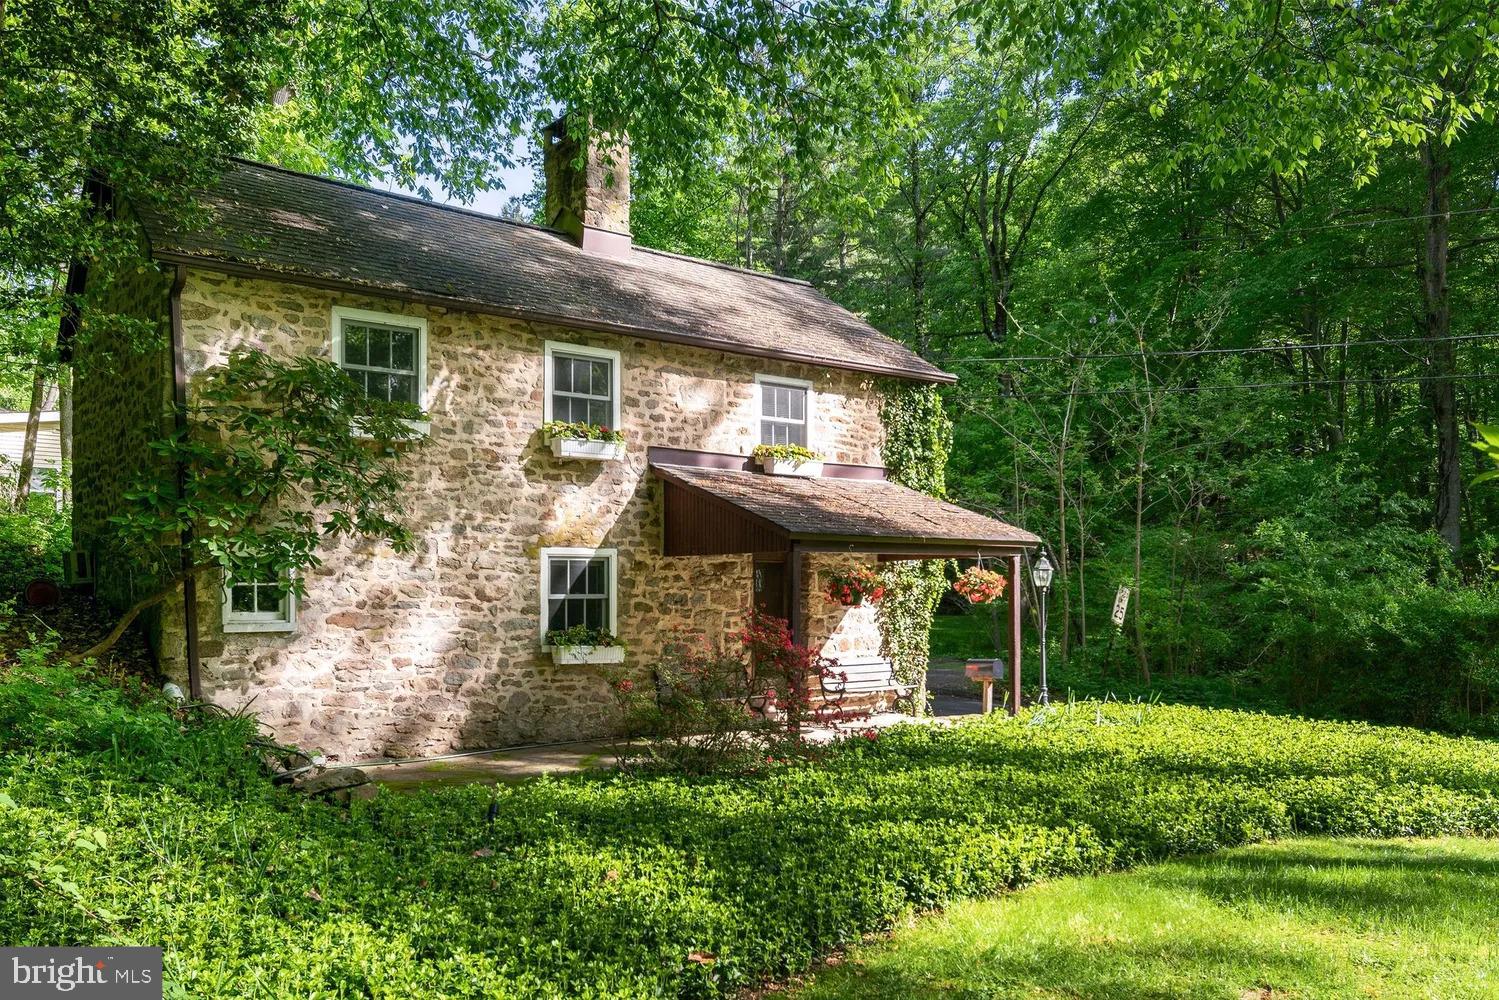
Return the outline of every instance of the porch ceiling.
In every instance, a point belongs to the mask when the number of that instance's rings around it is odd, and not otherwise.
[[[770,475],[751,471],[652,462],[652,471],[666,483],[666,555],[714,554],[782,550],[794,542],[809,551],[850,551],[911,558],[1022,551],[1039,545],[1041,539],[1027,531],[881,479],[831,477],[809,478]]]

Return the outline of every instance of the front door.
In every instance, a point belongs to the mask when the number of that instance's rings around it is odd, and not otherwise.
[[[788,616],[789,608],[786,567],[784,562],[765,562],[755,561],[753,568],[753,602],[756,610],[784,619]]]

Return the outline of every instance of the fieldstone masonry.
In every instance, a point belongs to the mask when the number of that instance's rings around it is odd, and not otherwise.
[[[209,582],[200,589],[202,679],[205,695],[227,708],[250,707],[286,742],[322,749],[341,759],[408,756],[605,734],[614,724],[614,700],[604,680],[590,667],[556,667],[541,647],[539,550],[552,545],[618,549],[618,623],[630,671],[646,672],[672,630],[684,629],[727,642],[750,607],[751,557],[663,558],[660,487],[647,468],[648,445],[748,454],[758,441],[756,373],[777,374],[815,381],[812,445],[836,463],[880,464],[880,396],[870,377],[649,341],[228,276],[193,269],[181,295],[189,379],[244,345],[282,356],[330,354],[332,310],[336,304],[428,319],[427,373],[431,436],[404,457],[414,472],[407,509],[418,543],[408,556],[371,543],[339,545],[310,576],[293,633],[223,633],[220,589]],[[609,348],[622,354],[622,428],[628,436],[628,457],[618,463],[554,459],[542,437],[543,343],[549,340]],[[840,557],[811,557],[803,584],[809,636],[833,656],[876,655],[880,647],[872,609],[831,608],[821,596],[820,574]],[[184,681],[181,598],[163,609],[160,648],[165,671]]]

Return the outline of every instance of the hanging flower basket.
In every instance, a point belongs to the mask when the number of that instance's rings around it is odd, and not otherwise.
[[[974,604],[987,604],[998,600],[1004,593],[1007,583],[1006,578],[997,572],[974,566],[964,571],[958,578],[954,585],[954,590]]]
[[[831,603],[847,607],[855,607],[867,603],[876,603],[884,597],[885,589],[873,570],[860,566],[848,572],[830,572],[825,593]]]

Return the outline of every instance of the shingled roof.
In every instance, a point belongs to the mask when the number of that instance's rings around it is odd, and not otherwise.
[[[796,541],[874,540],[905,545],[960,546],[976,548],[1026,549],[1041,542],[1035,534],[880,478],[800,477],[771,475],[732,469],[653,463],[652,470],[661,478],[731,506]]]
[[[417,301],[722,350],[931,382],[955,380],[803,282],[634,246],[623,258],[586,253],[560,232],[463,209],[255,163],[235,160],[217,185],[202,196],[213,221],[200,230],[184,231],[155,216],[144,219],[154,258],[235,273],[266,275],[315,286],[376,292]]]

